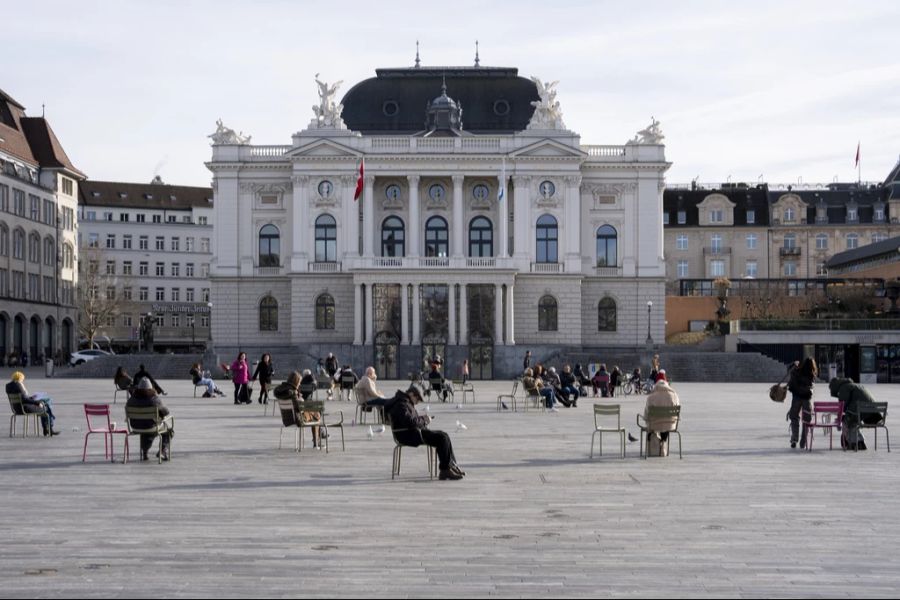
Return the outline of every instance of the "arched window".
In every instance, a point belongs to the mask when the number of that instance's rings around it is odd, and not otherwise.
[[[16,229],[13,233],[13,258],[20,259],[24,259],[25,237],[24,229]]]
[[[260,331],[278,331],[278,302],[273,296],[266,296],[260,301],[259,308],[259,327]]]
[[[603,225],[596,232],[597,267],[613,267],[617,266],[617,234],[616,229],[609,225]]]
[[[9,247],[10,243],[9,236],[9,231],[5,224],[0,227],[0,256],[9,256]]]
[[[44,238],[44,264],[48,266],[53,266],[56,257],[55,250],[55,244],[52,238],[51,239],[49,236]]]
[[[538,326],[539,331],[558,331],[558,311],[556,299],[549,295],[545,295],[540,299],[538,308],[539,314],[538,313],[539,321]]]
[[[383,221],[382,228],[382,251],[381,255],[384,257],[401,257],[405,256],[405,234],[404,223],[399,217],[392,216],[387,218]]]
[[[63,250],[63,268],[71,269],[74,268],[74,250],[72,246],[68,244],[65,244]]]
[[[336,222],[333,216],[325,214],[317,218],[315,224],[315,262],[336,262]]]
[[[605,297],[598,303],[598,331],[605,332],[615,332],[617,329],[617,309],[615,300],[609,297]]]
[[[556,263],[558,260],[558,227],[556,219],[550,215],[543,215],[537,220],[536,231],[536,239],[537,243],[536,254],[536,262],[541,263]]]
[[[437,216],[433,216],[427,220],[425,231],[425,257],[445,257],[449,255],[448,228],[447,222],[443,217]]]
[[[41,253],[41,237],[36,233],[29,234],[29,261],[33,263],[40,263]]]
[[[262,227],[259,232],[259,267],[276,267],[280,266],[280,234],[278,228],[270,223]]]
[[[335,305],[333,297],[330,294],[324,293],[317,297],[315,305],[315,328],[318,330],[331,330],[335,329]]]
[[[493,257],[493,237],[492,224],[488,218],[480,216],[475,218],[470,222],[469,233],[469,257]]]

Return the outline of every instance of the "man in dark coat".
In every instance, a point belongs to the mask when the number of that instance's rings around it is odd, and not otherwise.
[[[148,378],[153,388],[157,394],[168,395],[158,384],[149,372],[145,368],[144,364],[140,364],[138,372],[134,374],[133,380],[135,385],[138,385],[142,378]]]
[[[859,430],[858,405],[863,402],[874,402],[874,398],[862,385],[854,383],[850,378],[833,378],[829,384],[830,395],[842,402],[844,411],[843,424],[845,430],[842,436],[842,441],[846,440],[847,448],[854,450],[866,450],[865,440]]]
[[[418,414],[415,405],[423,400],[423,393],[420,387],[414,384],[406,392],[398,391],[394,397],[392,402],[385,407],[396,439],[400,444],[413,447],[417,447],[423,444],[434,447],[438,455],[440,480],[460,480],[466,475],[457,465],[449,435],[442,431],[432,431],[427,427],[433,419],[431,416],[423,416]]]
[[[126,403],[126,407],[134,407],[141,408],[154,407],[158,408],[160,418],[167,424],[167,430],[160,435],[160,449],[162,461],[167,461],[169,444],[174,432],[174,419],[170,414],[168,408],[162,403],[148,378],[144,378],[139,381],[136,389]],[[148,453],[157,434],[140,434],[141,458],[142,462],[148,460]],[[131,421],[131,426],[136,429],[152,428],[154,424],[152,420],[136,419]]]

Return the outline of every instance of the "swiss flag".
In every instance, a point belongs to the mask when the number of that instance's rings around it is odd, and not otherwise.
[[[364,182],[364,159],[362,159],[360,163],[359,169],[359,173],[356,185],[354,196],[354,201],[358,200],[361,195],[362,195]]]

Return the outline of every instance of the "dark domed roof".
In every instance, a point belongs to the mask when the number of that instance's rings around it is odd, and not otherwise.
[[[465,112],[465,129],[468,133],[485,134],[511,133],[525,129],[535,109],[530,103],[539,99],[536,86],[532,81],[518,76],[518,70],[513,68],[468,67],[414,67],[395,69],[377,69],[376,76],[358,83],[347,92],[342,101],[344,106],[342,117],[348,128],[367,134],[413,134],[422,130],[428,108],[456,108],[461,106]],[[443,94],[435,98],[435,92],[441,88],[444,80],[453,97]]]

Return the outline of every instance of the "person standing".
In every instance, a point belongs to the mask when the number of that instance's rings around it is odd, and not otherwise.
[[[469,366],[469,359],[464,359],[461,369],[461,377],[463,385],[467,383],[469,376],[470,371]]]
[[[799,436],[800,449],[805,449],[807,442],[808,425],[811,419],[811,399],[813,394],[814,382],[818,374],[817,366],[813,358],[806,358],[801,365],[799,361],[795,361],[789,368],[791,374],[788,383],[788,390],[793,394],[789,416],[791,427],[790,447],[795,449]],[[803,422],[802,434],[800,430],[801,414]]]
[[[134,386],[138,385],[141,379],[148,378],[153,388],[158,394],[167,395],[167,392],[165,392],[152,376],[145,368],[144,364],[140,364],[138,372],[133,376]]]
[[[272,377],[274,373],[274,368],[271,361],[271,357],[269,353],[264,353],[261,358],[252,377],[252,381],[260,381],[260,393],[258,401],[261,404],[268,404],[268,387],[272,382]]]
[[[329,378],[330,386],[327,391],[327,396],[329,400],[333,398],[333,391],[337,374],[339,369],[338,361],[333,353],[329,353],[325,361],[325,370]]]
[[[531,350],[527,350],[523,362],[523,373],[530,368],[531,368],[532,357]]]
[[[246,357],[246,353],[240,352],[237,358],[231,365],[232,379],[235,388],[234,397],[234,404],[250,403],[248,387],[249,379],[249,368]]]

